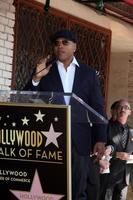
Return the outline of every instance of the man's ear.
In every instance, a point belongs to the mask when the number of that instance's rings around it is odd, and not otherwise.
[[[129,115],[133,114],[132,113],[132,110],[129,110]]]
[[[77,44],[75,42],[74,47],[74,53],[75,53],[77,48]]]

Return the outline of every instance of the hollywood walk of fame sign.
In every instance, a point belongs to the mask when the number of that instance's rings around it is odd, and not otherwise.
[[[71,163],[70,146],[71,142],[70,135],[70,107],[62,105],[33,104],[25,103],[26,104],[18,103],[0,103],[0,194],[7,200],[36,200],[41,199],[46,200],[57,200],[62,199],[67,200],[71,200]]]

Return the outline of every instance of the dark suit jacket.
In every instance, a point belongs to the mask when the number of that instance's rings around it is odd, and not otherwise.
[[[109,185],[113,185],[119,183],[119,182],[123,182],[123,187],[125,183],[126,186],[127,185],[129,184],[130,170],[130,165],[126,164],[126,161],[123,161],[119,159],[115,158],[115,154],[114,156],[111,160],[110,170],[109,179],[108,178]],[[129,127],[128,136],[128,140],[125,148],[124,149],[122,145],[121,134],[120,127],[118,122],[109,122],[109,127],[108,127],[110,142],[114,147],[115,148],[115,152],[126,152],[132,154],[133,152],[133,132]]]
[[[73,87],[72,92],[74,93],[81,98],[94,109],[99,113],[104,116],[105,116],[104,107],[104,103],[103,98],[101,94],[101,89],[100,89],[98,77],[95,70],[91,68],[86,65],[79,62],[80,67],[76,67],[76,69]],[[72,142],[75,146],[79,153],[87,155],[89,153],[91,146],[91,129],[93,129],[93,133],[95,138],[95,142],[99,141],[104,142],[106,142],[106,125],[99,124],[95,124],[93,128],[91,128],[89,124],[87,123],[73,123],[72,126]],[[49,72],[46,76],[42,78],[38,86],[36,86],[36,87],[32,85],[31,80],[24,89],[27,90],[39,91],[56,92],[63,92],[63,88],[60,76],[58,70],[56,62],[54,62]],[[71,101],[70,104],[73,106]],[[79,115],[81,115],[80,112]]]

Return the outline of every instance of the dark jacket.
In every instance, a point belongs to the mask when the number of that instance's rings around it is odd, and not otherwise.
[[[115,152],[126,152],[130,154],[132,154],[133,152],[133,130],[127,125],[128,132],[128,136],[127,143],[124,149],[122,143],[122,139],[121,134],[122,134],[121,130],[121,126],[120,123],[116,121],[117,122],[111,122],[110,120],[109,124],[108,131],[110,139],[111,144],[114,146]],[[127,162],[116,158],[114,152],[114,155],[111,160],[110,171],[109,177],[108,179],[109,185],[113,185],[118,183],[123,182],[123,186],[129,184],[130,170],[130,166],[127,166],[129,165],[125,163]]]
[[[99,84],[99,81],[95,70],[91,68],[86,65],[79,62],[80,67],[76,67],[76,69],[72,93],[74,93],[82,99],[94,109],[99,113],[104,116],[105,116],[104,107],[104,103]],[[72,142],[75,146],[80,154],[85,154],[86,156],[89,152],[91,147],[91,129],[94,129],[93,133],[96,141],[106,142],[106,125],[100,124],[94,124],[94,128],[90,127],[89,123],[80,122],[78,123],[72,123]],[[49,72],[46,76],[42,78],[38,86],[34,87],[30,81],[25,88],[25,90],[41,91],[54,92],[63,92],[63,88],[61,80],[56,63],[53,63],[53,64]],[[74,109],[75,105],[74,106],[73,101],[70,101],[70,104],[74,110],[73,114],[74,113],[81,118],[82,114],[78,109],[78,103],[76,109]]]

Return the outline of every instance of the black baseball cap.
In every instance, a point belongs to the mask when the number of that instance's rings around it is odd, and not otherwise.
[[[76,43],[76,39],[77,41],[75,33],[72,31],[67,29],[64,29],[57,31],[50,39],[53,44],[58,38],[64,38],[69,40],[75,43]]]

